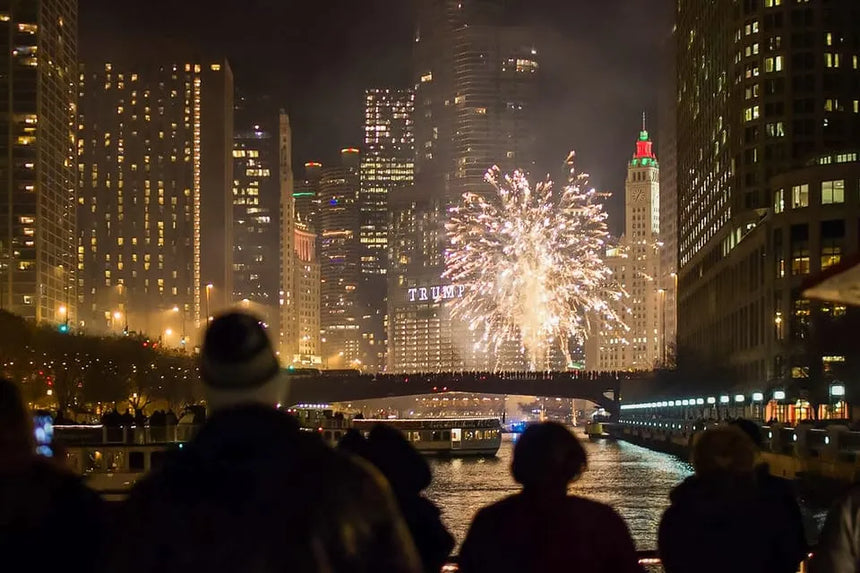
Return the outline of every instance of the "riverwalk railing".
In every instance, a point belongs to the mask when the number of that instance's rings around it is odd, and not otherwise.
[[[658,554],[656,550],[639,550],[637,554],[638,561],[645,571],[649,573],[661,573],[664,571]],[[456,563],[456,558],[442,568],[442,573],[457,573],[459,569]],[[809,553],[807,559],[801,563],[797,573],[807,573],[809,570],[809,562],[814,554]]]

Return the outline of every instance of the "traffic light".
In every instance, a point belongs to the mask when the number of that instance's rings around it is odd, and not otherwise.
[[[68,323],[63,322],[65,323],[61,323],[58,327],[59,332],[64,334],[68,333],[70,329]]]

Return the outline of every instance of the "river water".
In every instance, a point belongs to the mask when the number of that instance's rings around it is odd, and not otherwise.
[[[580,479],[572,485],[570,492],[611,505],[626,520],[638,549],[643,550],[656,549],[657,528],[663,512],[668,505],[668,495],[671,489],[691,473],[691,466],[675,457],[618,441],[601,440],[583,442],[588,455],[588,469]],[[471,520],[479,509],[520,490],[509,471],[514,445],[511,434],[506,434],[496,459],[435,458],[430,460],[434,476],[433,483],[426,492],[428,497],[441,508],[444,522],[460,544],[464,538]]]

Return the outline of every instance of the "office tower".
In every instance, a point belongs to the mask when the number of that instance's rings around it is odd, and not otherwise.
[[[618,314],[624,319],[626,329],[598,322],[595,331],[586,344],[586,369],[596,371],[649,370],[665,361],[664,345],[666,289],[660,284],[660,263],[662,252],[660,241],[660,205],[659,166],[643,121],[643,128],[636,143],[636,150],[628,165],[625,187],[625,234],[617,245],[612,245],[607,249],[606,262],[618,284],[627,295],[617,305]]]
[[[295,278],[297,309],[298,333],[298,355],[294,358],[293,363],[308,366],[319,366],[321,362],[320,331],[320,266],[317,254],[316,236],[305,223],[297,222],[295,228],[296,280]]]
[[[422,0],[416,3],[417,23],[413,57],[415,92],[415,171],[414,200],[405,197],[404,211],[393,213],[395,224],[403,224],[408,236],[418,229],[427,235],[419,239],[422,249],[413,249],[410,262],[399,266],[397,276],[389,278],[389,300],[390,332],[416,332],[426,327],[408,321],[425,320],[402,306],[408,299],[409,289],[442,286],[446,240],[444,227],[449,206],[460,201],[464,192],[491,193],[492,189],[483,179],[485,171],[494,164],[506,172],[518,168],[530,171],[535,161],[534,118],[539,75],[539,63],[534,44],[534,34],[530,29],[507,24],[504,2],[475,0],[434,2]],[[475,344],[464,325],[456,320],[449,326],[431,321],[428,325],[427,348],[415,354],[429,357],[440,356],[440,362],[431,365],[431,371],[462,363],[484,369],[500,366],[488,353],[475,353]],[[388,352],[400,357],[411,351],[394,348],[399,338],[389,341]],[[415,224],[405,224],[402,219],[405,212],[416,218]],[[391,368],[401,360],[396,358],[388,363]],[[451,346],[456,357],[449,360]],[[397,324],[396,320],[407,320],[406,324]]]
[[[303,179],[297,179],[294,184],[294,190],[293,194],[294,198],[296,215],[297,219],[308,224],[311,230],[316,232],[318,228],[318,215],[320,207],[319,191],[320,181],[322,174],[322,164],[314,161],[312,162],[306,162],[304,166],[305,171]]]
[[[80,75],[80,110],[78,126],[79,227],[81,278],[81,315],[92,329],[118,332],[128,329],[163,338],[165,345],[180,346],[201,342],[194,335],[214,313],[232,301],[232,275],[233,75],[227,62],[196,63],[144,64],[107,63],[83,68]]]
[[[321,320],[323,364],[330,368],[353,368],[361,365],[360,330],[362,311],[358,296],[358,290],[361,278],[359,227],[360,154],[358,149],[348,148],[341,151],[341,166],[323,168],[320,186],[320,211],[318,217],[320,230]]]
[[[77,247],[75,207],[77,196],[74,155],[74,128],[77,111],[77,2],[73,0],[2,0],[0,4],[0,28],[6,53],[0,87],[3,109],[0,167],[4,178],[3,193],[0,202],[0,307],[32,320],[62,324],[64,329],[78,321]]]
[[[677,141],[676,100],[677,96],[676,77],[675,34],[674,30],[665,43],[662,70],[663,80],[658,97],[658,117],[659,121],[657,138],[660,161],[660,234],[661,250],[659,283],[665,293],[665,325],[662,364],[668,366],[674,365],[677,349],[678,251],[678,198],[677,175]]]
[[[782,386],[804,416],[807,398],[791,389],[821,393],[829,372],[849,355],[843,342],[823,335],[850,318],[851,312],[840,306],[805,300],[802,284],[808,274],[816,273],[858,249],[858,161],[856,145],[860,134],[860,112],[856,87],[860,78],[856,46],[860,43],[860,4],[851,0],[791,2],[787,0],[743,2],[701,0],[679,3],[677,10],[677,173],[679,197],[679,360],[686,354],[695,363],[724,369],[723,379],[758,391]]]
[[[388,254],[388,204],[391,193],[396,189],[412,189],[414,173],[414,137],[412,128],[414,107],[414,94],[412,90],[372,89],[365,92],[365,151],[361,159],[361,186],[359,195],[361,260],[362,279],[359,289],[359,298],[362,309],[361,335],[362,339],[361,359],[365,368],[372,371],[384,370],[385,364],[385,330]]]
[[[410,90],[371,89],[365,92],[365,152],[361,159],[360,217],[361,269],[363,275],[385,275],[387,268],[388,220],[388,198],[392,189],[399,187],[411,187],[414,173],[414,137],[412,129],[414,106],[414,93]]]
[[[233,218],[234,232],[233,261],[233,301],[240,302],[256,314],[277,333],[279,328],[280,252],[280,219],[279,154],[278,141],[268,123],[245,123],[234,135]],[[249,115],[241,111],[242,116]]]

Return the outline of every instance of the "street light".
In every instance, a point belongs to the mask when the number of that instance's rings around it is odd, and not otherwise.
[[[59,332],[64,333],[69,333],[68,314],[68,310],[65,305],[61,305],[58,309],[58,313],[60,317],[60,323],[58,328]]]
[[[186,342],[186,331],[185,312],[177,305],[175,305],[172,310],[173,312],[177,313],[181,313],[181,320],[182,328],[181,333],[180,344],[184,346]]]

